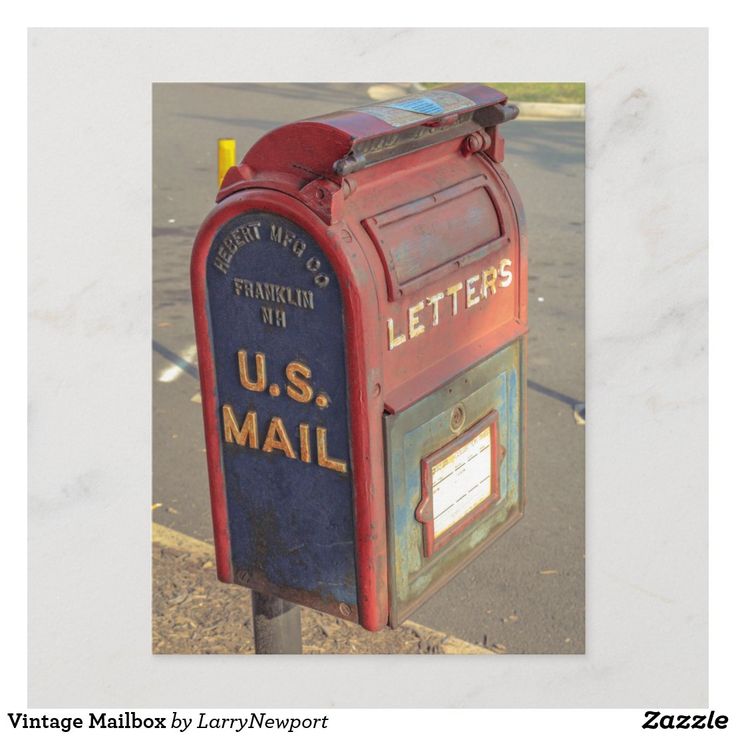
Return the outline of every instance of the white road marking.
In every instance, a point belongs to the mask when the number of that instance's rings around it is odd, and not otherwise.
[[[174,381],[184,373],[184,369],[178,365],[174,364],[162,370],[159,376],[159,381],[166,383]],[[196,361],[197,350],[196,345],[193,344],[180,353],[180,357],[184,363],[195,363]]]

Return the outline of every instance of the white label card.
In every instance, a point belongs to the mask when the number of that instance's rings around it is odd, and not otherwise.
[[[491,470],[491,428],[487,427],[474,438],[449,456],[431,467],[432,489],[432,501],[435,538],[448,529],[492,495]]]

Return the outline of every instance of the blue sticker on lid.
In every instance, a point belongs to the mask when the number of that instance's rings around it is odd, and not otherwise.
[[[396,102],[386,103],[386,106],[396,108],[426,115],[436,115],[441,114],[444,110],[443,106],[435,100],[428,97],[419,97]]]
[[[450,90],[432,90],[421,96],[414,96],[373,105],[355,108],[356,111],[376,117],[394,127],[399,127],[426,122],[426,118],[421,116],[436,116],[468,109],[477,105],[473,100]]]

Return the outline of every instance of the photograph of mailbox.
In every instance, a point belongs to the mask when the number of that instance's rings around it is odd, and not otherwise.
[[[154,84],[153,91],[153,652],[162,654],[437,653],[494,654],[574,654],[585,652],[584,446],[584,84],[494,83]]]

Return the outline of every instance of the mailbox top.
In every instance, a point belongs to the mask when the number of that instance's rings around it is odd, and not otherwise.
[[[502,92],[481,84],[453,84],[400,98],[340,111],[282,126],[265,135],[252,147],[239,166],[232,169],[224,179],[218,200],[229,194],[246,180],[251,180],[267,174],[269,178],[280,175],[299,180],[301,184],[318,177],[335,180],[371,165],[484,128],[494,126],[516,117],[518,110],[514,105],[506,105],[507,97]]]

